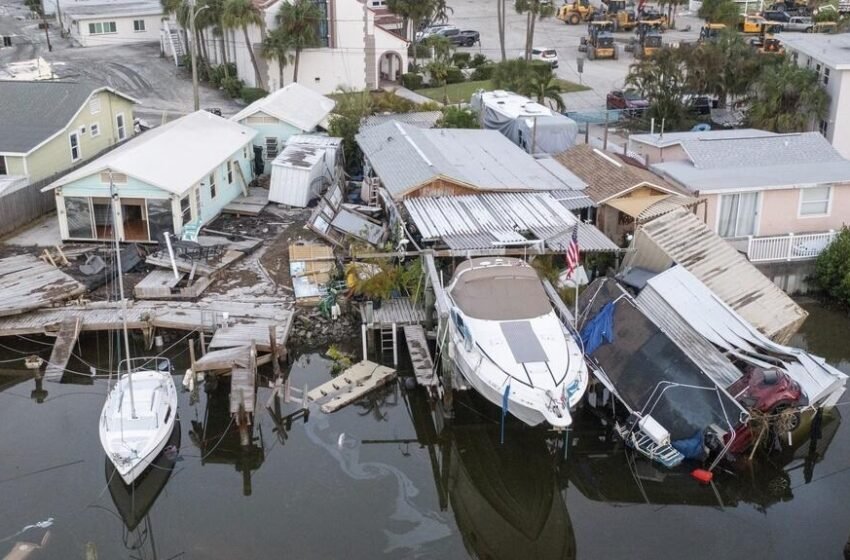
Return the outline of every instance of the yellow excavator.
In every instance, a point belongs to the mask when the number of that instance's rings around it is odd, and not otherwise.
[[[570,25],[577,25],[582,22],[590,21],[596,13],[596,8],[589,3],[589,0],[575,0],[572,2],[564,3],[559,9],[556,15],[557,19],[561,20]]]
[[[637,36],[633,48],[633,54],[636,59],[641,59],[653,56],[656,52],[662,48],[662,44],[661,27],[656,24],[650,24],[645,22],[641,22],[637,29]]]
[[[613,23],[608,20],[588,22],[588,33],[580,39],[579,52],[586,52],[588,60],[603,59],[610,59],[617,60],[619,55],[618,48],[614,43],[613,30]]]
[[[774,36],[774,33],[780,32],[782,28],[781,24],[766,23],[763,27],[760,35],[750,40],[750,45],[755,48],[756,52],[760,54],[775,55],[781,55],[785,54],[785,49],[781,41]]]

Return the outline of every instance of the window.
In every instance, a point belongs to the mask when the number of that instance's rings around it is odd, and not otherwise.
[[[826,120],[820,120],[819,122],[818,129],[821,134],[826,137],[828,137],[829,122]]]
[[[100,135],[99,127],[99,123],[92,123],[90,126],[91,137],[96,137]]]
[[[127,175],[123,173],[117,173],[113,172],[111,175],[112,182],[115,184],[127,184]],[[110,184],[110,172],[100,172],[100,179],[101,183],[106,184]]]
[[[116,122],[117,134],[119,141],[125,139],[126,135],[124,117],[123,113],[119,113],[116,117]]]
[[[89,23],[89,34],[94,35],[100,34],[115,33],[117,32],[116,22],[112,21],[113,22],[99,22]]]
[[[831,186],[823,186],[821,187],[805,188],[801,190],[799,215],[800,217],[813,216],[825,216],[829,215],[830,208]]]
[[[828,85],[829,81],[830,72],[830,68],[824,67],[823,73],[822,82],[824,85]]]
[[[145,20],[141,19],[137,19],[139,20],[134,20],[133,23],[134,32],[144,32],[146,29],[145,24]]]
[[[191,207],[190,196],[186,196],[180,200],[180,204],[181,210],[182,221],[184,225],[191,222]]]
[[[71,157],[72,161],[75,162],[81,159],[81,152],[79,142],[79,136],[77,132],[69,134],[69,138]]]
[[[226,167],[227,179],[228,184],[232,184],[233,182],[233,164],[230,160],[226,163]]]
[[[8,174],[8,170],[6,160],[6,156],[4,156],[0,155],[0,175],[6,175]]]
[[[91,115],[98,114],[101,110],[101,98],[98,96],[92,98],[89,102],[89,110]]]
[[[248,147],[246,146],[244,147],[243,148],[243,157],[244,159],[248,159]]]
[[[277,138],[273,137],[265,137],[266,151],[266,160],[269,161],[274,160],[278,153],[278,147]]]
[[[720,202],[720,210],[718,218],[718,234],[722,237],[729,238],[744,237],[756,234],[758,219],[759,192],[725,195],[721,195]]]
[[[317,23],[316,35],[318,39],[320,46],[325,47],[330,47],[329,25],[328,22],[328,4],[327,0],[313,0],[313,2],[318,8],[321,14],[321,16]]]
[[[211,173],[209,176],[209,182],[210,198],[213,199],[217,196],[215,178],[215,173]]]
[[[69,237],[75,239],[95,239],[92,217],[93,217],[89,198],[81,197],[64,197],[66,219]]]

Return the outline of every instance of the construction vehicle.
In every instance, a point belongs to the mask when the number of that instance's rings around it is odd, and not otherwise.
[[[764,32],[764,28],[771,23],[763,17],[758,15],[742,15],[738,22],[738,31],[743,34],[748,35],[762,35]]]
[[[603,2],[607,7],[607,11],[604,18],[613,23],[613,31],[631,31],[637,27],[638,23],[638,18],[635,11],[627,9],[626,4],[626,0],[608,0]]]
[[[559,19],[570,25],[577,25],[582,22],[591,21],[596,13],[596,8],[589,3],[589,0],[575,0],[572,2],[566,3],[560,7],[556,15],[557,19]]]
[[[726,24],[718,23],[708,23],[701,28],[699,38],[699,42],[708,41],[716,41],[722,32],[724,32],[727,28]]]
[[[580,39],[579,52],[586,52],[588,60],[603,59],[609,59],[618,60],[619,52],[618,46],[614,44],[613,29],[613,23],[609,20],[602,20],[600,21],[591,21],[588,25],[588,34]]]
[[[642,59],[653,55],[662,48],[662,38],[660,25],[641,22],[636,31],[637,36],[634,41],[632,49],[635,59]]]
[[[776,23],[769,23],[764,26],[761,34],[757,37],[751,39],[750,44],[759,54],[782,55],[785,53],[785,49],[781,41],[773,36],[782,30],[782,24]]]
[[[643,24],[647,24],[651,26],[656,27],[659,32],[662,32],[669,27],[669,22],[666,14],[663,14],[656,10],[646,10],[639,12],[639,23]]]

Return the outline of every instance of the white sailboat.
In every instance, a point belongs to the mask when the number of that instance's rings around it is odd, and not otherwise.
[[[128,329],[126,319],[126,301],[124,297],[123,274],[119,266],[117,277],[122,307],[124,347],[126,359],[119,364],[118,372],[119,378],[108,394],[100,416],[99,432],[101,443],[106,454],[125,483],[130,485],[143,473],[163,450],[174,428],[177,411],[177,394],[171,374],[170,362],[165,358],[130,358]],[[117,210],[118,198],[110,177],[114,223],[117,223],[118,214]],[[120,263],[120,248],[117,233],[113,227],[116,256],[116,262]]]
[[[503,406],[507,394],[507,411],[527,424],[534,426],[544,422],[557,429],[568,428],[572,422],[571,412],[586,391],[589,376],[580,345],[559,320],[535,270],[522,260],[509,258],[479,258],[466,261],[457,268],[447,290],[452,305],[449,332],[451,357],[456,367],[472,387],[497,406]]]

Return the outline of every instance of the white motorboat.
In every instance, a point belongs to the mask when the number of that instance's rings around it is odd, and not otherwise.
[[[102,446],[108,457],[125,483],[130,485],[144,472],[162,451],[173,431],[177,414],[177,394],[171,374],[170,361],[165,358],[131,358],[128,333],[126,301],[124,296],[123,273],[119,264],[117,274],[119,291],[122,307],[124,352],[126,359],[119,364],[117,381],[108,393],[100,418],[99,433]],[[112,194],[113,218],[116,223],[118,198],[110,174],[110,189]],[[115,263],[121,263],[119,240],[113,232],[114,247],[116,254]]]
[[[533,426],[545,422],[557,429],[567,428],[572,422],[571,412],[586,391],[589,376],[580,345],[558,318],[535,270],[522,260],[509,258],[479,258],[466,261],[458,267],[447,289],[452,305],[449,332],[449,350],[453,363],[470,385],[491,402],[501,407],[507,392],[507,411],[527,424]]]

